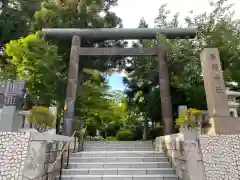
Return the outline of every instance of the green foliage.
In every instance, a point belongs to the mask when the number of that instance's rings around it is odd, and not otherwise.
[[[104,137],[115,136],[117,131],[119,130],[123,123],[125,114],[124,110],[122,110],[122,106],[116,98],[112,96],[115,92],[110,91],[106,80],[101,74],[101,73],[95,70],[84,69],[84,75],[87,80],[83,84],[80,88],[81,89],[77,97],[77,102],[82,102],[76,104],[76,115],[89,127],[91,127],[91,134],[97,134],[92,131],[100,130],[101,135]]]
[[[169,73],[171,84],[171,98],[174,112],[174,118],[177,118],[177,114],[178,106],[184,104],[191,107],[203,110],[207,109],[200,60],[200,51],[206,46],[216,47],[219,49],[221,62],[226,83],[233,81],[239,83],[240,76],[239,69],[240,65],[239,56],[240,51],[239,50],[240,35],[239,30],[240,26],[239,19],[233,19],[233,12],[232,7],[227,0],[219,0],[215,2],[210,2],[210,5],[213,10],[208,13],[206,12],[196,15],[192,11],[185,19],[184,25],[179,23],[179,14],[177,11],[171,19],[170,15],[171,13],[167,7],[166,3],[159,8],[159,13],[155,20],[155,26],[159,28],[167,28],[198,27],[198,34],[196,39],[179,39],[169,40],[161,36],[158,36],[158,43],[168,51],[168,57]],[[128,88],[126,92],[128,104],[135,113],[153,121],[156,122],[160,121],[161,117],[160,106],[160,98],[158,72],[158,60],[154,57],[141,56],[129,60],[126,70],[128,73],[125,82]],[[157,42],[148,40],[142,40],[134,44],[134,46],[152,47]],[[142,19],[141,19],[139,27],[146,27],[147,23]]]
[[[44,28],[97,28],[110,28],[121,27],[121,19],[112,12],[109,9],[117,4],[117,0],[107,1],[109,0],[97,1],[82,0],[80,1],[58,0],[54,1],[44,0],[5,0],[1,7],[0,22],[1,31],[0,36],[1,45],[4,46],[7,42],[7,57],[4,53],[0,58],[2,65],[0,71],[0,76],[3,78],[23,79],[27,81],[28,91],[27,101],[30,104],[40,104],[46,106],[53,104],[58,106],[58,128],[61,127],[62,115],[66,90],[66,83],[68,71],[70,52],[70,40],[49,39],[46,41],[34,34],[26,35],[30,32],[34,33]],[[90,69],[99,69],[101,72],[115,69],[119,62],[119,57],[108,58],[102,57],[81,57],[81,65],[79,71],[83,72],[83,67]],[[125,43],[121,41],[83,41],[81,45],[88,47],[109,47],[113,46],[120,47],[124,47]],[[81,93],[92,94],[87,90],[92,90],[96,98],[102,89],[98,86],[99,90],[98,93],[95,87],[90,87],[92,82],[89,83],[88,76],[84,76],[79,82],[79,86],[85,85],[84,89],[80,88]],[[80,105],[77,109],[77,115],[81,120],[86,119],[86,121],[92,118],[95,113],[91,114],[89,110]],[[96,107],[90,108],[98,112],[109,106],[104,104],[98,111]],[[88,102],[88,107],[98,103],[91,98],[92,104]],[[81,104],[80,97],[75,104]],[[17,40],[10,42],[10,40]],[[19,38],[26,36],[25,38]]]
[[[115,137],[110,136],[105,139],[107,141],[117,141],[119,140]]]
[[[28,95],[26,101],[30,104],[49,106],[53,104],[58,106],[58,122],[63,119],[63,107],[66,90],[66,83],[68,71],[70,50],[70,40],[51,39],[45,40],[36,32],[46,27],[65,28],[116,28],[121,27],[121,19],[109,10],[117,4],[117,0],[108,0],[98,1],[84,0],[78,1],[70,0],[58,0],[54,1],[42,0],[4,0],[1,7],[0,22],[1,31],[0,36],[0,41],[4,51],[0,56],[1,65],[0,72],[1,78],[23,79],[27,81]],[[76,129],[80,129],[80,124],[84,121],[88,126],[88,133],[94,135],[97,129],[101,131],[104,137],[113,136],[120,130],[130,130],[134,139],[141,139],[143,133],[146,139],[148,129],[152,129],[149,133],[149,137],[155,137],[156,124],[161,124],[160,96],[158,74],[158,60],[154,57],[142,56],[124,60],[128,66],[124,69],[128,72],[124,82],[128,88],[124,95],[120,92],[110,92],[106,79],[102,74],[110,72],[115,69],[119,70],[126,64],[122,62],[123,57],[116,56],[111,58],[101,57],[81,57],[79,87],[76,104],[76,115],[79,122]],[[225,78],[228,84],[233,81],[239,83],[240,77],[240,53],[239,49],[240,39],[240,24],[238,19],[233,19],[233,12],[227,0],[220,0],[209,3],[213,11],[194,15],[192,11],[185,19],[184,25],[180,24],[178,18],[180,14],[176,13],[171,19],[167,5],[163,5],[159,8],[158,15],[155,20],[155,26],[161,28],[198,27],[198,35],[196,39],[177,40],[170,40],[158,35],[158,40],[168,51],[168,58],[171,86],[171,94],[174,117],[177,118],[177,106],[184,104],[197,109],[206,109],[205,92],[204,93],[201,65],[199,59],[199,53],[205,45],[218,47]],[[127,42],[119,41],[90,41],[84,40],[81,46],[92,47],[125,47]],[[157,41],[141,40],[133,44],[133,46],[153,47]],[[147,28],[148,24],[141,18],[138,28]],[[152,127],[149,127],[150,122]]]
[[[180,114],[176,121],[176,125],[180,126],[181,125],[185,125],[185,124],[189,125],[193,128],[197,127],[196,126],[197,121],[196,121],[199,116],[203,116],[202,115],[201,111],[196,109],[190,108],[186,110],[181,114]]]
[[[17,79],[23,79],[27,81],[27,85],[28,93],[32,98],[36,99],[40,99],[41,103],[49,106],[54,100],[58,100],[58,94],[62,91],[60,87],[62,84],[63,75],[60,73],[62,68],[61,61],[61,57],[58,55],[57,46],[48,44],[41,36],[42,35],[38,34],[31,34],[24,38],[20,38],[19,40],[13,40],[9,42],[6,46],[5,52],[10,57],[9,62],[15,69]]]
[[[149,139],[155,139],[157,137],[165,135],[163,133],[163,128],[161,127],[155,127],[151,129],[149,133]]]
[[[143,126],[143,122],[137,119],[134,120],[125,122],[126,123],[122,126],[124,127],[120,129],[123,130],[130,130],[132,133],[134,141],[135,140],[140,140],[144,137],[143,136],[144,131],[143,133],[144,128]]]
[[[42,132],[46,130],[46,128],[50,128],[53,127],[53,126],[55,119],[54,115],[51,112],[47,107],[39,106],[35,106],[30,110],[31,114],[29,115],[27,115],[27,116],[29,123],[33,124],[34,127],[40,132]]]
[[[130,141],[134,139],[133,134],[131,131],[132,130],[122,130],[118,131],[116,136],[118,140],[123,141]]]

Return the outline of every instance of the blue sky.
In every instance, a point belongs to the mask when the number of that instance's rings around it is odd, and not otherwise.
[[[180,20],[184,20],[184,19],[188,14],[190,10],[197,14],[210,11],[211,9],[208,4],[208,0],[183,0],[179,1],[175,0],[118,0],[118,6],[111,9],[121,18],[123,22],[123,26],[126,28],[137,28],[139,21],[142,17],[146,20],[150,27],[154,27],[154,20],[158,14],[158,10],[162,4],[168,3],[168,9],[174,14],[178,12],[180,13]],[[122,82],[122,74],[114,73],[109,78],[109,85],[114,89],[119,90],[123,90],[124,86]],[[236,13],[234,17],[240,19],[240,0],[228,0],[235,5]]]
[[[114,75],[109,76],[108,80],[109,84],[110,85],[112,89],[116,90],[120,90],[122,91],[124,90],[124,86],[122,82],[122,76],[120,74],[116,73],[112,74]]]

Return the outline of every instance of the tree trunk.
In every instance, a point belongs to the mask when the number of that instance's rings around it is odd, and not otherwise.
[[[163,120],[164,134],[165,135],[171,134],[173,129],[173,120],[172,107],[170,91],[170,84],[168,67],[167,58],[167,53],[165,49],[158,47],[158,51],[159,71],[159,78],[160,92],[161,104],[162,114]]]
[[[145,142],[148,138],[148,132],[149,128],[148,123],[148,119],[145,115],[144,120],[144,130],[143,139]]]
[[[152,121],[152,129],[156,128],[155,127],[155,121],[152,119],[151,123]]]
[[[9,0],[2,0],[2,13],[3,15],[7,13],[6,12],[8,8],[8,6]]]
[[[56,106],[58,107],[57,110],[56,125],[56,134],[61,134],[61,124],[63,112],[63,106],[61,105]]]
[[[105,138],[107,138],[108,137],[107,130],[106,128],[105,130]]]

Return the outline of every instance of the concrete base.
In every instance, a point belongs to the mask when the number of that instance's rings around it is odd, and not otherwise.
[[[211,127],[209,129],[207,133],[208,135],[213,136],[221,134],[240,134],[240,118],[230,117],[214,117],[210,119],[210,121]]]
[[[0,120],[1,121],[0,132],[18,132],[20,127],[21,127],[21,116],[17,113],[16,108],[15,106],[4,106],[1,111]]]

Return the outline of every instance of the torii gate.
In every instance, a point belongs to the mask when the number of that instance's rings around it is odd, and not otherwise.
[[[196,35],[196,29],[194,28],[124,28],[111,28],[83,29],[76,29],[46,28],[42,30],[46,37],[71,38],[72,42],[70,57],[67,90],[65,103],[67,108],[64,109],[64,135],[71,136],[73,132],[74,120],[75,103],[78,84],[79,56],[99,56],[103,55],[112,56],[116,55],[129,56],[136,56],[147,55],[158,56],[159,62],[159,78],[160,90],[161,104],[162,114],[164,125],[164,134],[171,134],[170,128],[172,129],[173,120],[172,113],[172,106],[170,92],[170,87],[168,67],[167,60],[167,53],[164,46],[163,48],[160,44],[153,48],[91,48],[81,47],[81,39],[96,40],[111,40],[144,39],[155,39],[158,34],[164,35],[166,38],[171,39],[180,38],[178,39],[194,38]]]

